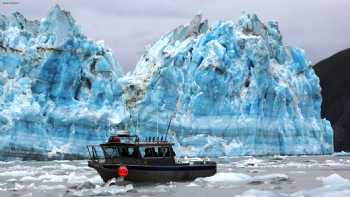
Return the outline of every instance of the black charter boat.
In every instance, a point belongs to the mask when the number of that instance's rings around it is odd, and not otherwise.
[[[203,161],[205,160],[184,163],[176,162],[175,157],[175,153],[172,148],[173,143],[168,142],[165,138],[151,137],[141,140],[137,135],[130,135],[126,132],[109,137],[108,142],[98,145],[89,145],[88,148],[90,160],[88,161],[88,165],[97,171],[105,182],[115,178],[133,182],[158,182],[181,181],[188,181],[193,180],[198,177],[205,177],[214,175],[216,172],[216,163],[212,161]]]

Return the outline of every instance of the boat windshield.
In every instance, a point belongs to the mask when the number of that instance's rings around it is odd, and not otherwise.
[[[105,159],[114,159],[122,157],[136,158],[140,158],[161,157],[168,157],[175,156],[175,154],[172,148],[168,146],[143,146],[139,147],[135,146],[104,146],[103,149]]]
[[[170,157],[170,150],[168,146],[158,146],[160,147],[148,146],[150,147],[144,146],[146,147],[140,147],[140,153],[142,157]]]
[[[108,147],[104,148],[104,154],[106,159],[118,158],[120,155],[118,150],[117,147]]]
[[[112,159],[122,157],[135,157],[135,158],[139,157],[139,152],[137,148],[135,147],[121,146],[117,147],[115,146],[111,146],[109,147],[104,147],[104,154],[106,159]]]

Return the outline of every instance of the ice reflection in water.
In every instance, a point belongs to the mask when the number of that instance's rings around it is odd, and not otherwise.
[[[244,197],[265,196],[269,197],[280,196],[302,197],[343,196],[350,196],[350,156],[345,155],[337,156],[317,156],[311,157],[307,156],[299,157],[245,157],[223,158],[215,159],[219,162],[218,169],[218,173],[211,177],[199,178],[191,182],[179,183],[150,184],[146,185],[134,184],[126,182],[121,183],[117,181],[112,181],[106,184],[93,169],[87,167],[87,161],[58,161],[36,162],[21,161],[5,162],[0,162],[0,196],[98,196],[114,196],[118,195],[129,196],[206,196],[231,196]]]

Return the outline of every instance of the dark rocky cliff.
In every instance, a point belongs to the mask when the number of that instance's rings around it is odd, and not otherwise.
[[[319,76],[322,89],[321,93],[322,93],[323,100],[321,108],[321,115],[330,121],[334,130],[334,141],[335,151],[350,151],[350,49],[346,49],[316,64],[314,67],[316,74]]]

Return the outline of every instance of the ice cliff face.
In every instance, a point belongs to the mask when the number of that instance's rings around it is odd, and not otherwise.
[[[85,145],[100,143],[105,140],[111,127],[126,128],[143,136],[164,136],[169,122],[171,119],[169,138],[175,142],[178,155],[222,156],[227,155],[300,154],[325,154],[333,152],[332,131],[329,122],[320,118],[320,105],[321,101],[319,80],[305,58],[302,50],[284,46],[277,23],[269,22],[266,26],[254,15],[243,15],[237,24],[230,22],[218,22],[211,26],[198,14],[189,25],[181,26],[167,34],[149,48],[140,60],[133,73],[121,76],[121,67],[114,59],[110,50],[104,47],[103,43],[90,41],[81,32],[70,15],[56,6],[45,19],[38,21],[28,21],[20,13],[14,13],[10,18],[0,15],[0,156],[32,157],[62,153],[72,156],[86,155]]]
[[[125,92],[123,96],[127,107],[131,113],[131,117],[127,125],[137,125],[136,130],[142,135],[164,135],[168,122],[172,119],[170,130],[172,139],[176,142],[178,151],[181,155],[186,154],[211,156],[228,155],[302,154],[327,154],[333,152],[333,136],[330,123],[320,117],[320,109],[321,99],[319,81],[308,61],[305,59],[303,50],[286,46],[282,43],[282,38],[276,22],[270,22],[263,24],[256,15],[247,14],[242,16],[236,25],[232,21],[218,22],[211,26],[198,14],[189,25],[179,27],[164,36],[150,47],[138,63],[134,72],[121,80]]]
[[[85,144],[98,143],[105,139],[107,128],[116,122],[120,122],[117,110],[122,110],[121,98],[122,90],[117,80],[121,75],[120,65],[114,59],[110,50],[104,47],[103,42],[94,42],[89,40],[83,35],[71,15],[57,6],[52,9],[47,18],[40,21],[30,21],[26,19],[19,13],[14,13],[10,18],[0,15],[0,149],[3,156],[15,154],[19,156],[31,154],[36,155],[46,155],[52,153],[85,154]]]

